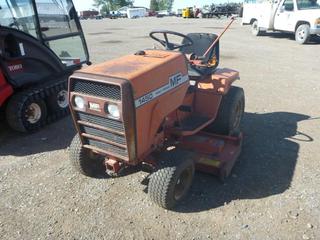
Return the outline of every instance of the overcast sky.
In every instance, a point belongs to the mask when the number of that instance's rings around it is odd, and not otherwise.
[[[203,0],[199,1],[195,0],[175,0],[174,3],[173,10],[186,7],[189,6],[191,7],[192,6],[202,7],[203,5],[210,4],[214,3],[227,2],[227,0]],[[91,9],[92,8],[93,0],[74,0],[74,3],[78,11]],[[134,3],[135,6],[140,6],[149,7],[150,3],[150,0],[135,0]]]

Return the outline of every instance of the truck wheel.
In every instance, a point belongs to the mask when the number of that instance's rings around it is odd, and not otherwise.
[[[263,33],[262,32],[259,27],[258,22],[256,19],[252,24],[251,27],[251,31],[254,36],[259,36]]]
[[[152,174],[150,180],[148,188],[148,192],[151,200],[159,206],[167,209],[171,209],[175,207],[177,203],[181,201],[186,195],[192,183],[195,167],[193,160],[186,158],[186,155],[181,152],[176,151],[174,152],[168,152],[167,159],[162,161],[158,170]]]
[[[295,40],[300,44],[304,44],[308,42],[310,37],[310,26],[307,24],[303,24],[301,25],[296,29],[295,36]]]
[[[243,89],[238,87],[232,86],[227,94],[228,95],[223,96],[216,119],[212,124],[208,126],[205,130],[211,133],[226,135],[234,135],[240,132],[240,125],[242,118],[244,114],[245,104],[245,100],[244,93]]]
[[[80,138],[78,134],[76,134],[71,143],[69,153],[69,158],[73,167],[80,173],[87,176],[92,177],[94,177],[104,173],[104,171],[103,158],[94,154],[90,149],[83,148]]]
[[[22,92],[15,95],[9,100],[6,110],[6,118],[8,123],[11,128],[17,131],[22,132],[30,132],[35,131],[41,128],[46,123],[47,113],[47,108],[45,102],[39,98],[38,98],[36,94],[32,92],[26,93]]]

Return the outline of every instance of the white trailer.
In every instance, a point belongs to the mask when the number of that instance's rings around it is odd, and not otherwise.
[[[127,11],[127,17],[131,19],[136,18],[146,17],[147,16],[147,12],[145,8],[128,8]]]
[[[265,1],[261,1],[245,2],[243,6],[243,12],[242,25],[251,24],[252,28],[251,29],[253,34],[257,36],[267,31],[278,31],[294,33],[296,41],[301,44],[307,43],[311,35],[320,35],[320,6],[317,2],[317,0],[273,0]]]

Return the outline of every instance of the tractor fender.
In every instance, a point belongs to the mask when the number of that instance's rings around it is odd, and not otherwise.
[[[7,82],[1,70],[0,71],[0,108],[13,93],[14,92],[12,87]]]

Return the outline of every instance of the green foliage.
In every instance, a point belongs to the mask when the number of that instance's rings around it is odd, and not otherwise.
[[[151,0],[150,3],[150,10],[153,11],[159,11],[159,5],[157,0]]]
[[[124,6],[132,6],[134,1],[135,0],[94,0],[94,6],[100,8],[105,12],[113,11],[118,9]]]
[[[100,10],[100,14],[104,16],[109,14],[110,12],[110,11],[107,5],[106,6],[105,4],[101,6]]]
[[[162,10],[166,10],[171,11],[172,9],[173,4],[174,0],[150,0],[150,10],[157,11]]]

